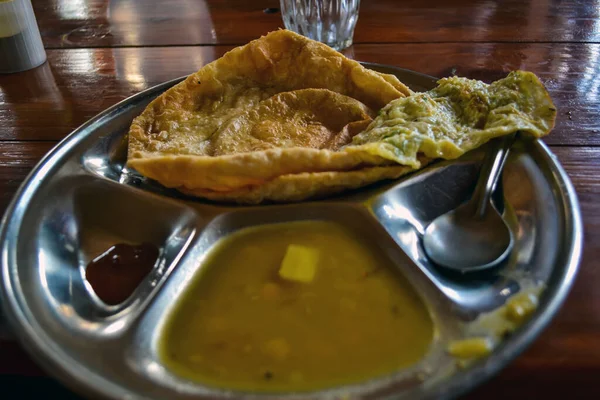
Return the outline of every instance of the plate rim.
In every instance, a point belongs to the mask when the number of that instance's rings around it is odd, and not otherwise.
[[[10,258],[14,258],[20,223],[31,199],[41,181],[33,180],[41,174],[42,180],[53,166],[51,161],[60,159],[63,155],[88,137],[94,130],[94,126],[102,123],[123,108],[169,88],[186,79],[187,75],[155,85],[122,100],[93,117],[75,129],[46,153],[25,178],[11,200],[0,222],[0,269],[0,302],[7,320],[18,341],[28,353],[47,373],[75,392],[86,397],[117,398],[124,396],[140,396],[78,363],[68,365],[56,354],[54,342],[45,336],[45,332],[34,329],[21,306],[20,301],[15,295],[11,274]],[[524,324],[512,340],[502,343],[492,356],[476,362],[472,367],[456,373],[452,379],[435,386],[416,391],[421,398],[453,398],[472,390],[497,374],[533,343],[554,317],[564,302],[575,280],[582,256],[583,244],[583,226],[577,193],[565,170],[546,144],[537,139],[533,145],[539,148],[556,180],[561,186],[560,196],[565,220],[566,238],[572,237],[566,250],[560,254],[566,261],[558,285],[546,288],[543,296],[548,299],[541,313]],[[361,62],[367,69],[386,70],[390,73],[404,73],[434,82],[439,79],[422,73],[386,64]]]

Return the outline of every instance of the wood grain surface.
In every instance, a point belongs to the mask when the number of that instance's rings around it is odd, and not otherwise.
[[[393,65],[440,77],[456,75],[489,81],[504,77],[510,70],[525,69],[534,72],[543,80],[559,110],[556,127],[544,141],[550,145],[572,180],[578,195],[584,222],[584,251],[579,275],[562,310],[534,344],[497,376],[467,395],[466,399],[594,399],[600,396],[600,201],[600,0],[450,0],[363,0],[354,39],[355,45],[344,53],[358,60]],[[4,210],[31,169],[57,142],[82,123],[113,104],[156,84],[191,73],[234,47],[283,26],[278,0],[32,0],[49,61],[37,69],[17,74],[0,75],[0,211]],[[0,338],[0,386],[16,388],[24,399],[51,395],[62,398],[78,398],[48,376],[12,338]]]
[[[59,140],[76,127],[106,108],[131,95],[165,81],[189,74],[232,48],[231,46],[211,46],[207,47],[160,47],[101,49],[66,49],[48,50],[48,62],[39,68],[17,74],[0,76],[0,122],[4,128],[0,132],[0,140]],[[600,82],[597,78],[600,68],[595,60],[600,57],[600,44],[498,43],[463,43],[437,44],[373,44],[355,45],[345,53],[357,60],[387,64],[417,71],[438,77],[455,74],[489,82],[503,77],[513,69],[525,69],[534,72],[543,80],[559,110],[556,128],[546,139],[549,144],[564,145],[600,145]]]
[[[46,46],[54,48],[135,46],[172,46],[176,45],[243,44],[267,32],[283,26],[278,0],[165,0],[161,1],[117,0],[108,1],[62,0],[34,1],[35,10]],[[449,1],[415,0],[362,0],[354,39],[355,43],[442,42],[596,42],[600,40],[600,32],[597,28],[599,13],[597,1],[559,0],[453,0]]]

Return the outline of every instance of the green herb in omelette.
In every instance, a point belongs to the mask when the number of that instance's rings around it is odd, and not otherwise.
[[[533,73],[522,71],[513,71],[505,78],[488,85],[480,81],[457,77],[444,78],[438,81],[438,86],[429,92],[419,93],[393,101],[383,108],[377,117],[365,131],[355,136],[346,149],[359,146],[373,154],[399,163],[419,168],[420,164],[416,154],[422,153],[429,158],[454,159],[496,137],[513,133],[518,131],[534,137],[541,137],[548,133],[553,127],[556,114],[556,109],[544,86]]]

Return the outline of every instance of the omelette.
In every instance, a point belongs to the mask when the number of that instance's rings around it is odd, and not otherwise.
[[[458,77],[441,79],[433,90],[423,93],[414,93],[394,76],[372,71],[323,44],[286,30],[278,30],[229,52],[219,59],[207,65],[158,97],[133,121],[128,136],[128,166],[163,185],[193,196],[220,201],[255,204],[265,201],[298,201],[337,193],[385,179],[394,179],[418,169],[437,158],[454,159],[496,137],[516,132],[535,137],[545,136],[554,126],[556,110],[544,86],[533,73],[522,71],[512,72],[505,78],[490,84]]]

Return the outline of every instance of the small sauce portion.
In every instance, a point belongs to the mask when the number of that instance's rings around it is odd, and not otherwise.
[[[195,276],[167,319],[159,338],[159,357],[166,366],[180,376],[215,387],[248,391],[304,391],[354,383],[391,373],[414,364],[426,354],[434,334],[434,325],[427,309],[413,288],[381,251],[342,226],[332,222],[310,221],[267,225],[242,230],[218,242],[207,257],[199,275]],[[299,260],[309,260],[311,265],[308,278],[304,273],[285,280],[286,257],[293,257],[293,271],[300,271],[296,265]]]
[[[101,255],[90,262],[85,270],[86,278],[96,294],[103,302],[109,305],[115,305],[121,303],[127,299],[153,267],[159,255],[159,250],[154,244],[144,243],[140,245],[132,245],[120,243],[114,245]]]

